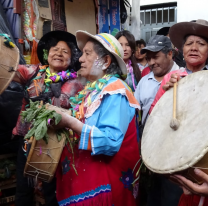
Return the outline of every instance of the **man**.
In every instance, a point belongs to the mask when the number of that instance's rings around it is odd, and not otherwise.
[[[173,59],[179,67],[185,67],[186,64],[184,60],[183,55],[181,51],[174,47],[174,45],[172,45],[174,48],[174,52],[175,54],[173,55]],[[158,29],[157,35],[163,35],[168,37],[169,39],[169,31],[170,27],[165,27],[161,28],[159,31]]]
[[[148,64],[151,70],[151,72],[147,75],[142,78],[139,83],[134,94],[140,105],[143,113],[142,118],[142,125],[144,125],[148,116],[148,113],[151,105],[154,100],[161,83],[165,75],[171,71],[178,70],[179,68],[177,64],[172,60],[172,55],[173,55],[171,42],[169,38],[165,36],[161,35],[158,35],[151,37],[146,47],[141,50],[142,54],[146,53],[147,59]],[[148,179],[151,179],[151,184],[150,189],[147,193],[147,206],[177,206],[181,195],[182,191],[179,187],[171,182],[165,177],[161,175],[155,174],[151,174]],[[144,188],[139,191],[143,192]],[[148,182],[146,180],[142,182]]]
[[[142,39],[138,40],[136,42],[136,48],[135,57],[137,61],[138,66],[139,66],[141,72],[142,70],[149,66],[148,65],[146,58],[146,54],[145,53],[143,54],[140,53],[143,48],[146,47],[146,42]]]
[[[151,70],[151,72],[147,75],[142,78],[139,83],[135,92],[135,96],[141,106],[143,114],[142,119],[142,125],[148,114],[148,112],[153,101],[160,86],[162,80],[165,75],[171,71],[173,71],[179,69],[179,68],[176,64],[172,59],[172,47],[171,42],[169,38],[162,35],[157,35],[152,37],[151,37],[146,47],[141,50],[142,54],[146,53],[148,63]]]

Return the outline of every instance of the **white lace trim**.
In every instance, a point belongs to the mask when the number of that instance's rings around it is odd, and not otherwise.
[[[101,103],[101,101],[104,95],[109,94],[111,95],[116,94],[120,94],[124,96],[126,96],[126,97],[128,100],[129,101],[128,97],[126,93],[126,88],[121,88],[123,89],[119,89],[112,91],[103,91],[99,94],[98,95],[92,103],[87,109],[85,116],[85,118],[88,118],[92,116],[94,112],[98,109]],[[133,104],[129,102],[129,105],[134,108],[139,110],[141,109],[140,105],[134,104]]]

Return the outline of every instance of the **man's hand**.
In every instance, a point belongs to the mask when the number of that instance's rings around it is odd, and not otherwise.
[[[174,83],[178,82],[180,79],[180,75],[178,73],[174,73],[170,75],[172,76],[171,77],[169,81],[163,86],[163,90],[167,91],[168,90],[172,87],[173,87]]]
[[[194,171],[197,176],[201,178],[204,182],[203,184],[199,185],[197,183],[193,183],[193,182],[180,175],[175,175],[171,176],[171,179],[178,182],[183,188],[185,194],[189,194],[191,193],[196,194],[202,196],[208,196],[208,175],[202,171],[198,169],[195,169]]]

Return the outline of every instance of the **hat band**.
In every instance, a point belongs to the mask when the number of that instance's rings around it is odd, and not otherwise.
[[[104,39],[105,44],[106,42],[111,49],[112,47],[115,53],[116,51],[116,54],[120,55],[118,56],[122,58],[121,53],[120,53],[118,48],[114,43],[107,35],[103,34],[98,34],[94,36],[100,37],[103,41]]]

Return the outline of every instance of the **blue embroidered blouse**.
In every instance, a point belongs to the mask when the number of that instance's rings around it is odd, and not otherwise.
[[[79,149],[87,150],[89,138],[91,134],[91,139],[92,155],[96,155],[101,154],[112,156],[116,154],[119,150],[129,125],[133,118],[135,114],[135,108],[131,107],[126,97],[119,93],[117,94],[111,94],[113,95],[108,94],[104,95],[101,103],[97,110],[90,117],[85,119],[85,123],[82,130],[80,141]],[[106,86],[111,83],[117,80],[117,77],[112,77],[108,82]],[[125,86],[128,89],[124,82],[122,82]],[[96,95],[92,98],[95,99]]]

